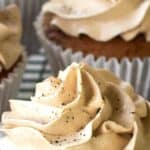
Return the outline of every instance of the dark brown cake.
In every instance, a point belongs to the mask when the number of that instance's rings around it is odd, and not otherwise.
[[[1,81],[1,80],[8,77],[9,73],[13,73],[13,71],[20,62],[22,62],[23,59],[21,55],[18,60],[16,62],[9,70],[4,70],[4,68],[0,74],[0,83]]]
[[[85,35],[80,35],[80,37],[74,37],[66,34],[56,27],[50,25],[50,21],[53,16],[49,13],[46,13],[43,20],[43,24],[44,32],[47,38],[52,41],[60,45],[64,48],[71,48],[75,51],[81,51],[85,54],[89,54],[91,53],[96,57],[102,56],[106,56],[108,58],[112,57],[116,57],[119,59],[123,58],[124,57],[132,58],[137,57],[144,58],[150,56],[150,42],[147,42],[145,39],[144,35],[140,35],[138,36],[133,40],[128,42],[124,41],[121,37],[117,37],[107,42],[102,42],[96,41],[92,39]]]

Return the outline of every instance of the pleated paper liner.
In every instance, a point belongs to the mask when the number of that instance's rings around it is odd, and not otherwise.
[[[127,58],[124,58],[119,61],[115,58],[106,59],[105,57],[100,57],[96,60],[92,54],[85,56],[83,55],[82,51],[79,50],[78,52],[74,53],[72,49],[63,49],[60,45],[56,45],[54,42],[50,41],[45,37],[42,26],[42,15],[39,16],[38,16],[36,21],[35,24],[36,31],[40,41],[45,50],[45,53],[54,74],[57,74],[59,70],[62,70],[73,62],[85,62],[97,68],[104,68],[109,70],[113,72],[119,77],[123,80],[130,82],[138,93],[146,98],[150,100],[150,57],[146,58],[142,60],[140,58],[136,58],[132,59],[132,61]]]
[[[2,80],[0,83],[0,114],[4,111],[8,109],[8,100],[16,97],[18,92],[19,88],[22,78],[23,73],[25,68],[26,60],[26,53],[23,53],[22,61],[18,63],[14,70],[8,74],[8,77],[3,79]]]
[[[119,61],[117,58],[113,58],[107,59],[104,57],[100,57],[96,60],[93,55],[88,55],[84,57],[83,53],[81,51],[74,53],[73,53],[71,49],[65,49],[65,50],[51,42],[51,43],[46,44],[48,42],[45,42],[45,45],[43,44],[44,49],[45,47],[45,52],[50,64],[52,69],[53,69],[54,74],[57,74],[59,70],[62,70],[73,62],[85,62],[96,68],[102,68],[107,69],[113,72],[119,77],[123,80],[130,82],[138,93],[146,98],[150,100],[150,58],[148,57],[142,60],[140,58],[136,58],[132,59],[132,61],[127,58],[124,58]]]

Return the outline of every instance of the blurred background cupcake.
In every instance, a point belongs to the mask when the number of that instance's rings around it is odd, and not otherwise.
[[[84,61],[95,67],[105,68],[110,70],[120,77],[124,80],[129,81],[135,88],[138,92],[142,91],[141,93],[147,97],[150,90],[150,80],[149,78],[150,72],[150,1],[148,0],[107,0],[109,1],[104,0],[100,1],[94,0],[85,1],[87,0],[78,1],[80,0],[64,0],[62,1],[52,0],[45,3],[42,7],[40,15],[37,18],[35,25],[38,36],[44,48],[50,64],[55,74],[56,73],[73,62],[77,62]]]
[[[22,29],[21,16],[19,8],[15,5],[10,5],[0,10],[0,113],[8,108],[8,99],[13,98],[15,98],[19,88],[19,83],[21,82],[22,76],[24,69],[26,60],[25,55],[24,49],[20,42],[22,33]]]
[[[44,47],[46,44],[46,40],[48,40],[50,47],[48,51],[52,51],[53,48],[57,49],[56,45],[60,47],[64,51],[69,48],[74,52],[82,51],[83,55],[92,54],[95,58],[99,58],[100,56],[104,56],[108,58],[114,57],[120,60],[125,57],[132,58],[138,57],[143,58],[150,56],[150,0],[132,0],[134,1],[126,0],[111,0],[107,1],[105,0],[99,1],[93,0],[85,1],[75,0],[77,1],[71,0],[69,2],[66,0],[61,1],[53,0],[48,2],[43,5],[41,13],[36,24],[38,36],[44,41]],[[62,60],[61,64],[62,63],[67,60]],[[54,50],[53,54],[54,53],[58,50]]]

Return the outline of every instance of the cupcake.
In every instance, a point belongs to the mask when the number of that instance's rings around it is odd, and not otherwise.
[[[51,45],[50,49],[57,45],[61,47],[62,51],[64,51],[69,48],[74,52],[82,51],[83,55],[90,54],[97,58],[101,56],[108,58],[114,57],[120,60],[125,57],[132,59],[136,57],[144,58],[150,56],[150,17],[150,1],[148,0],[110,0],[108,1],[104,0],[100,1],[92,0],[87,1],[73,0],[68,1],[66,0],[62,1],[52,0],[45,3],[43,7],[39,18],[36,24],[38,34],[44,41],[48,40]]]
[[[82,150],[86,149],[91,150],[104,150],[108,149],[115,150],[133,150],[138,149],[149,150],[150,142],[149,144],[150,138],[150,103],[136,93],[130,84],[119,79],[111,72],[101,69],[95,69],[87,65],[74,63],[63,71],[61,71],[57,77],[50,77],[42,82],[37,84],[35,94],[31,99],[33,101],[26,101],[10,100],[10,105],[11,111],[5,112],[2,116],[2,126],[0,130],[1,135],[0,142],[0,146],[1,150],[6,150],[10,149],[17,150],[22,150],[26,149],[35,150]]]
[[[21,80],[25,64],[25,55],[23,49],[23,47],[20,42],[22,33],[22,28],[21,17],[19,9],[14,5],[10,5],[5,8],[0,10],[0,112],[1,112],[8,107],[8,99],[13,98],[15,98],[17,91],[19,87],[19,84]]]

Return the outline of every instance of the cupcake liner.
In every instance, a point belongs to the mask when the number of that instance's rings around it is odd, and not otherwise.
[[[117,75],[120,78],[125,81],[130,82],[138,93],[146,98],[150,100],[150,58],[146,58],[142,60],[139,58],[134,58],[131,62],[128,58],[124,58],[119,61],[115,58],[106,59],[106,57],[99,57],[98,59],[94,59],[94,56],[92,55],[88,55],[84,57],[83,53],[81,52],[72,53],[72,51],[70,50],[66,50],[63,52],[61,52],[62,58],[64,63],[63,63],[65,67],[73,62],[85,62],[96,68],[102,68],[107,69],[111,71]]]
[[[73,62],[77,62],[77,63],[81,62],[85,62],[96,68],[102,68],[107,69],[113,72],[119,77],[123,80],[130,82],[138,93],[146,98],[150,100],[150,57],[148,57],[142,60],[140,58],[136,58],[132,59],[132,61],[125,57],[119,61],[117,58],[112,58],[106,59],[106,57],[102,56],[96,59],[95,58],[92,54],[91,54],[84,56],[84,54],[80,50],[77,52],[73,52],[72,48],[65,49],[51,41],[50,41],[46,38],[42,29],[42,15],[40,15],[35,23],[35,27],[40,41],[45,50],[45,53],[51,66],[53,73],[57,75],[58,71],[63,69],[69,65]]]
[[[19,62],[13,71],[14,72],[9,73],[7,77],[1,80],[0,85],[0,114],[4,111],[8,109],[8,100],[16,97],[19,89],[20,83],[22,79],[22,77],[24,70],[26,62],[26,53],[23,53],[23,58],[21,62]]]

